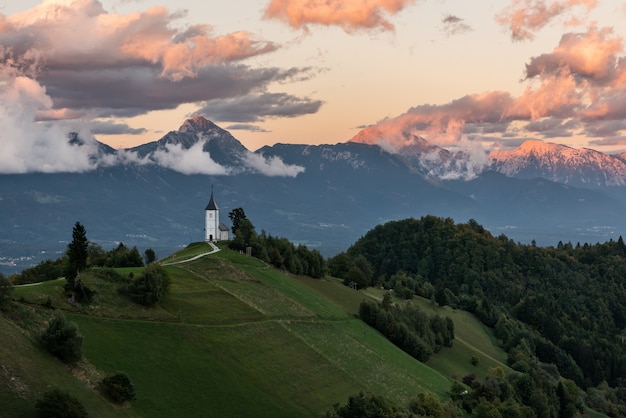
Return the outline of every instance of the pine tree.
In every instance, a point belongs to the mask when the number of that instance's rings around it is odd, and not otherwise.
[[[72,242],[68,246],[67,253],[68,261],[68,265],[65,273],[66,279],[70,288],[74,287],[75,280],[79,272],[85,269],[87,265],[88,249],[89,242],[86,236],[86,231],[84,227],[80,222],[76,222],[73,228],[72,235]]]

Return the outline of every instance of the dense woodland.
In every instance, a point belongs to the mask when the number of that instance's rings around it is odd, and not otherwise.
[[[418,308],[413,306],[401,307],[392,303],[391,295],[386,293],[381,304],[371,301],[364,300],[360,305],[359,316],[364,322],[375,328],[396,345],[415,358],[423,362],[427,361],[431,354],[439,352],[444,347],[451,347],[454,336],[454,323],[449,317],[443,318],[437,315],[430,316]]]
[[[455,224],[452,220],[426,216],[421,218],[390,222],[374,228],[346,251],[328,260],[329,272],[354,286],[383,286],[394,291],[397,297],[410,298],[416,295],[431,299],[436,303],[470,311],[478,316],[482,322],[493,329],[501,344],[509,354],[509,365],[520,374],[509,385],[515,390],[511,396],[521,405],[530,406],[537,416],[571,416],[582,407],[574,395],[566,404],[564,388],[573,385],[586,391],[585,404],[610,416],[626,416],[626,305],[626,247],[622,238],[600,244],[560,243],[555,247],[544,248],[516,243],[503,235],[494,237],[473,219],[465,224]],[[530,388],[524,396],[519,393],[524,383]]]

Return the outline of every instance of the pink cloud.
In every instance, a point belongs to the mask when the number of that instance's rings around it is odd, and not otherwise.
[[[317,24],[329,26],[335,25],[340,26],[347,32],[352,32],[359,29],[371,29],[394,30],[393,24],[383,16],[387,14],[397,14],[409,5],[413,4],[415,0],[272,0],[265,10],[265,17],[283,20],[293,27],[307,29],[308,24]]]
[[[516,98],[505,92],[489,92],[468,95],[445,104],[416,106],[396,118],[388,119],[364,130],[351,140],[359,142],[377,143],[395,150],[411,143],[414,135],[425,136],[431,143],[442,146],[453,146],[468,135],[479,138],[494,133],[502,138],[508,136],[519,137],[539,135],[546,137],[582,135],[595,136],[605,135],[618,136],[626,127],[622,121],[626,118],[626,57],[620,55],[623,51],[623,40],[609,28],[599,29],[592,27],[587,32],[565,34],[554,51],[531,58],[526,70],[526,87],[523,93]],[[547,124],[552,118],[559,122],[557,129],[535,129],[543,123]]]
[[[609,82],[624,71],[616,66],[618,59],[617,54],[623,50],[623,40],[614,34],[611,28],[598,29],[592,26],[586,33],[571,33],[563,35],[558,46],[550,53],[543,54],[538,57],[532,58],[530,62],[526,67],[527,77],[531,78],[549,73],[554,74],[564,70],[574,74],[592,79],[596,82]]]
[[[189,36],[184,36],[171,26],[180,16],[162,7],[153,7],[144,12],[125,15],[106,12],[98,0],[70,0],[66,1],[48,1],[23,13],[9,16],[4,25],[0,25],[0,41],[8,42],[23,60],[34,56],[43,58],[47,65],[77,65],[86,63],[123,65],[142,61],[160,66],[162,76],[176,81],[186,77],[194,77],[203,67],[236,61],[275,50],[277,46],[270,42],[257,41],[248,32],[237,32],[220,36],[212,36],[209,25],[201,25],[188,30]]]
[[[496,16],[496,21],[509,29],[513,40],[528,40],[534,38],[534,33],[544,27],[554,19],[560,16],[565,16],[569,19],[564,23],[568,26],[581,24],[587,14],[597,6],[597,0],[514,0],[511,4]]]
[[[246,58],[266,54],[279,48],[275,43],[258,40],[248,32],[240,31],[219,35],[213,34],[210,24],[200,24],[180,29],[179,19],[185,16],[183,12],[171,12],[163,7],[153,7],[137,13],[123,14],[107,12],[98,0],[46,0],[41,4],[24,12],[7,16],[0,14],[0,69],[10,67],[20,75],[33,79],[44,88],[52,103],[52,108],[38,110],[36,120],[54,120],[80,118],[89,119],[101,117],[132,117],[152,110],[173,109],[182,104],[245,96],[252,93],[266,92],[270,83],[294,80],[310,70],[302,68],[251,68],[243,62]],[[311,101],[292,96],[292,103]]]

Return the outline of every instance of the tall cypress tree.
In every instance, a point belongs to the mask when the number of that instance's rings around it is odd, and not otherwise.
[[[88,248],[88,240],[86,236],[86,231],[84,227],[80,222],[76,222],[73,228],[72,235],[72,242],[68,246],[67,252],[68,262],[68,267],[65,274],[68,284],[72,289],[75,283],[75,279],[80,271],[84,270],[87,264]]]

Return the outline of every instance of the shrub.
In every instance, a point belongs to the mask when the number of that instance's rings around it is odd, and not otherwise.
[[[331,418],[371,417],[372,418],[402,418],[408,416],[403,410],[397,407],[387,399],[377,395],[360,393],[349,398],[347,404],[343,406],[335,403],[334,409],[326,414],[326,417]]]
[[[65,317],[61,315],[56,315],[49,324],[48,328],[40,337],[42,345],[46,350],[66,363],[70,363],[78,361],[82,356],[82,349],[83,337],[79,332],[77,325],[75,323],[67,321]]]
[[[100,383],[102,391],[115,403],[122,404],[127,401],[135,400],[135,392],[134,387],[128,376],[123,373],[118,373],[114,375],[105,377]]]
[[[7,278],[0,274],[0,310],[7,310],[11,303],[12,299],[13,285],[11,281]]]
[[[134,279],[131,283],[128,290],[132,298],[140,304],[148,306],[152,306],[159,302],[168,291],[170,282],[166,271],[160,266],[156,264],[150,264],[144,271],[142,275]]]
[[[69,394],[58,389],[55,389],[44,393],[42,400],[37,400],[36,407],[38,411],[38,416],[42,418],[86,418],[88,415],[84,407],[79,400]]]

